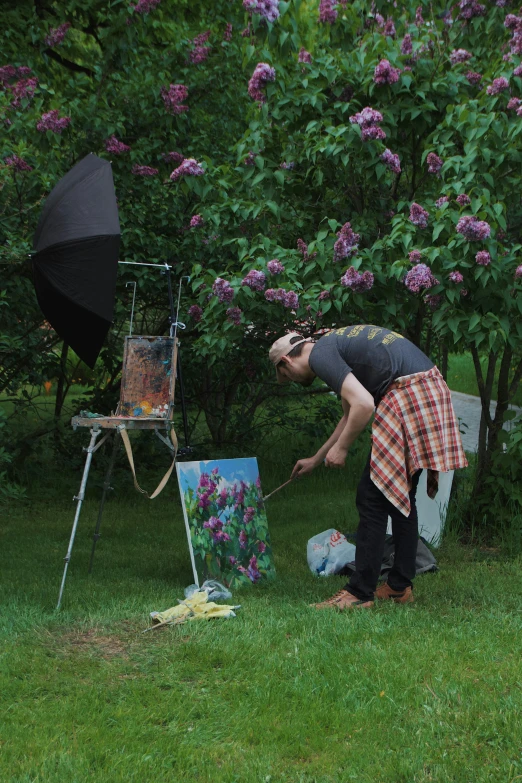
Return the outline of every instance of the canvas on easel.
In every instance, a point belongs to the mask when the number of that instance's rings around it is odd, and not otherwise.
[[[259,582],[275,577],[275,571],[266,515],[263,502],[257,461],[254,457],[237,459],[185,462],[176,464],[179,485],[195,581],[199,586],[207,579],[215,579],[230,587]]]

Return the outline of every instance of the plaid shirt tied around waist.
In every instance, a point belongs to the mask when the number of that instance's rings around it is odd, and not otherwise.
[[[377,408],[372,428],[371,480],[405,517],[410,515],[410,503],[411,477],[419,468],[427,469],[427,490],[429,498],[434,498],[438,490],[438,473],[466,467],[468,463],[465,455],[451,398],[451,394],[438,368],[434,367],[429,370],[398,378],[389,387]]]

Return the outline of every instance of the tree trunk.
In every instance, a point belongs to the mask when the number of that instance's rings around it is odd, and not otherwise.
[[[486,417],[482,408],[481,415],[479,433],[478,449],[477,454],[477,473],[483,475],[486,462],[486,456],[488,441],[488,427]],[[491,401],[496,365],[498,356],[495,352],[490,351],[486,376],[485,387],[485,395],[489,407]]]

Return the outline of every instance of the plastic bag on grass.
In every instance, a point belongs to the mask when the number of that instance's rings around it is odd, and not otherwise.
[[[355,558],[355,545],[348,542],[345,536],[335,529],[329,529],[309,539],[307,546],[307,559],[311,571],[321,576],[326,576],[338,573],[349,563],[353,562]]]
[[[232,598],[232,593],[224,586],[215,580],[207,580],[199,587],[194,584],[184,589],[184,595],[186,599],[190,599],[196,592],[201,591],[207,592],[209,600],[213,601],[221,599],[226,600]]]

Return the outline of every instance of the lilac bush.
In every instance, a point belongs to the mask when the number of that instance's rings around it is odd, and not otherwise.
[[[491,262],[491,257],[489,252],[485,251],[480,251],[476,253],[475,259],[477,264],[483,266],[488,266]]]
[[[375,68],[374,73],[374,82],[377,84],[394,84],[399,80],[401,71],[397,68],[393,68],[387,59],[382,59]]]
[[[266,96],[263,91],[268,83],[275,81],[275,69],[270,66],[266,63],[261,63],[263,62],[257,64],[248,85],[248,92],[251,98],[257,101],[261,104],[266,102]]]
[[[265,287],[266,280],[266,276],[262,271],[256,270],[250,270],[246,276],[243,279],[241,284],[250,288],[255,291],[263,291]]]
[[[107,152],[118,155],[122,154],[131,150],[130,146],[125,144],[117,139],[113,134],[110,138],[106,139],[105,144],[105,148]]]
[[[337,234],[338,239],[334,244],[334,253],[333,260],[336,262],[352,256],[356,254],[358,249],[358,244],[360,240],[360,235],[353,232],[350,222],[348,222],[343,225],[341,229]]]
[[[457,222],[456,231],[465,237],[469,241],[477,241],[489,238],[491,231],[491,226],[485,221],[476,220],[478,218],[471,216],[464,216]]]
[[[188,159],[184,159],[180,165],[170,174],[170,178],[172,181],[176,181],[182,177],[187,176],[202,176],[205,172],[203,168],[195,159],[190,158]]]
[[[413,293],[417,293],[422,289],[428,289],[433,287],[438,284],[439,281],[434,277],[430,268],[426,264],[418,263],[410,270],[409,270],[405,277],[404,282],[409,291]]]
[[[212,292],[216,295],[220,303],[226,302],[230,302],[234,297],[234,290],[228,281],[227,281],[219,277],[214,281],[212,288]]]
[[[267,263],[267,268],[270,274],[274,275],[281,274],[285,271],[284,265],[277,259],[273,259]]]
[[[66,116],[59,118],[59,110],[52,110],[43,114],[36,127],[39,132],[50,131],[60,135],[69,125],[71,121],[70,117]]]
[[[429,174],[439,174],[440,171],[443,165],[443,160],[438,156],[434,153],[429,153],[427,157],[428,169]]]
[[[410,208],[410,213],[409,218],[412,223],[417,226],[421,228],[426,228],[428,224],[429,215],[428,211],[421,207],[418,203],[414,202]]]
[[[280,14],[279,9],[279,0],[243,0],[243,5],[245,9],[251,13],[257,14],[268,22],[273,23],[278,19]]]
[[[374,282],[374,276],[369,270],[361,273],[352,266],[347,269],[341,280],[341,285],[344,287],[349,287],[354,291],[360,293],[370,290],[373,286]]]
[[[388,148],[380,155],[381,159],[390,170],[394,173],[400,173],[401,171],[400,160],[398,155],[392,153]]]
[[[164,87],[161,88],[160,92],[165,108],[170,114],[179,115],[188,111],[189,107],[182,102],[188,98],[188,88],[181,84],[170,84],[168,88]]]

